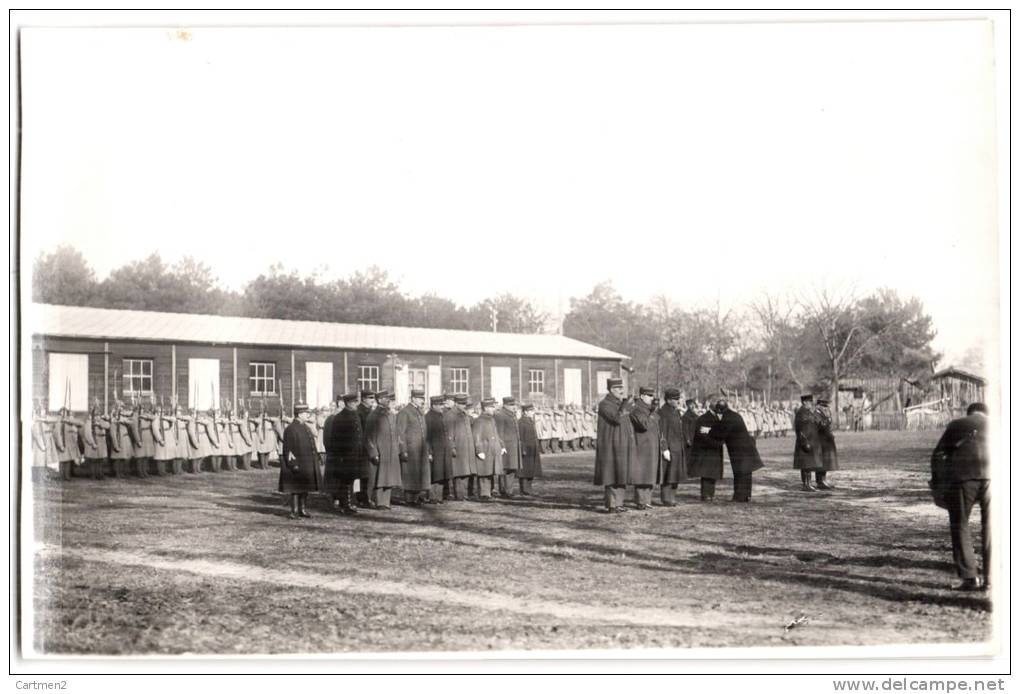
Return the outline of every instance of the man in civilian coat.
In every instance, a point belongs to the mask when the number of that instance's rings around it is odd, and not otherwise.
[[[471,424],[473,438],[474,437],[476,476],[479,500],[483,502],[492,502],[492,486],[503,473],[502,462],[506,449],[497,432],[495,421],[496,400],[492,399],[484,399],[481,403],[482,409],[481,413]]]
[[[733,502],[750,502],[752,488],[752,473],[764,466],[757,449],[754,438],[748,430],[743,418],[737,413],[729,408],[726,398],[722,397],[715,402],[715,410],[721,414],[721,422],[724,434],[724,441],[734,477],[734,491]]]
[[[329,419],[324,432],[324,443],[326,450],[326,459],[323,490],[332,495],[339,508],[339,512],[344,515],[357,515],[357,510],[352,498],[352,488],[354,480],[367,476],[367,471],[370,467],[365,448],[365,435],[357,409],[358,395],[351,393],[342,396],[343,409]]]
[[[375,393],[376,406],[368,416],[366,424],[366,446],[369,459],[373,467],[372,486],[376,508],[383,510],[390,510],[392,489],[402,484],[399,451],[399,443],[393,415],[390,409],[391,394],[386,390]]]
[[[658,411],[660,433],[662,441],[662,454],[661,471],[659,480],[662,505],[668,507],[676,506],[676,492],[679,482],[686,479],[686,448],[683,418],[679,410],[680,390],[673,388],[667,388],[664,393],[665,403]]]
[[[954,562],[958,576],[963,580],[954,590],[971,591],[989,588],[991,569],[990,492],[989,458],[987,444],[987,406],[982,403],[973,403],[968,407],[966,416],[950,422],[933,452],[931,488],[937,503],[948,510]],[[975,504],[980,506],[982,543],[982,582],[978,577],[978,570],[969,527],[969,516]]]
[[[816,416],[818,420],[818,431],[821,442],[821,469],[815,471],[815,484],[818,489],[828,490],[835,489],[835,485],[827,484],[826,477],[827,472],[838,470],[838,458],[835,440],[832,427],[832,417],[829,408],[829,400],[823,397],[818,399],[816,410]]]
[[[689,468],[690,464],[690,454],[697,428],[697,420],[699,416],[697,409],[697,402],[693,399],[687,399],[685,403],[685,409],[682,416],[683,434],[685,457],[685,468]]]
[[[622,379],[609,378],[607,382],[607,394],[598,407],[597,445],[596,450],[594,484],[605,488],[605,501],[608,513],[620,513],[627,510],[623,505],[627,483],[630,475],[630,467],[637,454],[634,428],[630,415],[635,405],[630,398],[625,398]]]
[[[469,401],[467,395],[455,395],[454,400],[454,407],[447,412],[444,419],[448,438],[451,461],[451,490],[454,500],[461,501],[467,499],[468,485],[472,476],[476,473],[474,439],[471,426],[472,420],[467,410]]]
[[[688,471],[689,477],[701,477],[700,496],[702,502],[714,502],[716,482],[723,477],[723,450],[725,435],[721,413],[710,407],[697,418],[695,431],[690,452]]]
[[[818,428],[819,423],[813,407],[813,395],[804,393],[801,397],[801,406],[797,409],[794,420],[795,444],[793,463],[794,469],[800,470],[803,491],[811,492],[818,491],[811,483],[812,471],[822,471],[822,445]]]
[[[444,488],[451,478],[452,464],[451,449],[444,416],[447,409],[444,405],[448,396],[440,395],[430,397],[430,411],[425,415],[426,435],[431,455],[431,489],[429,497],[429,503],[442,504],[444,499]]]
[[[425,417],[423,411],[425,395],[424,390],[411,390],[410,402],[401,409],[396,418],[396,427],[401,467],[401,477],[406,503],[413,506],[420,506],[428,497],[431,487],[432,471],[431,467],[432,455],[427,436]]]
[[[522,496],[533,496],[532,489],[533,479],[542,477],[541,458],[541,449],[536,429],[535,414],[535,405],[526,403],[522,408],[522,415],[518,423],[519,448],[521,457],[521,465],[518,476]]]
[[[521,454],[518,429],[517,402],[514,397],[503,397],[502,402],[502,408],[496,412],[494,416],[497,432],[506,450],[502,457],[503,474],[499,478],[499,494],[506,498],[512,498],[514,494],[514,481],[521,464]]]
[[[374,507],[372,483],[374,475],[369,464],[363,476],[359,478],[359,491],[357,495],[357,505],[364,507]],[[361,421],[362,432],[367,431],[367,422],[368,416],[377,406],[374,390],[360,390],[360,401],[357,407],[357,413]]]
[[[653,405],[655,389],[642,386],[639,390],[639,396],[630,415],[635,435],[636,455],[632,460],[629,470],[628,483],[634,485],[636,509],[641,510],[652,509],[651,500],[653,488],[660,475],[660,461],[663,450],[658,418]]]
[[[295,416],[284,432],[279,483],[279,491],[290,495],[290,511],[288,519],[311,518],[305,507],[308,492],[318,492],[322,487],[318,461],[318,456],[315,437],[308,425],[315,422],[305,403],[296,403],[294,407]]]

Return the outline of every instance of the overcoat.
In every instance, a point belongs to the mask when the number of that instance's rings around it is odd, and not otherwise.
[[[657,414],[640,399],[635,402],[634,407],[630,414],[635,436],[636,454],[631,463],[629,470],[628,484],[644,486],[654,486],[658,480],[660,473],[660,462],[662,445]]]
[[[741,474],[749,474],[764,466],[756,447],[754,439],[748,430],[741,416],[732,410],[726,409],[723,414],[721,422],[723,426],[726,448],[734,475]]]
[[[436,484],[451,479],[453,460],[451,454],[452,450],[447,432],[444,412],[431,409],[425,416],[426,432],[429,448],[432,454],[431,469],[431,483]]]
[[[177,455],[177,442],[174,429],[174,423],[172,418],[168,418],[161,415],[156,415],[151,422],[152,431],[154,442],[154,459],[160,461],[165,461],[174,459]]]
[[[987,441],[987,417],[976,413],[951,421],[936,446],[933,457],[938,453],[946,460],[944,474],[937,475],[933,468],[933,479],[944,479],[950,482],[960,482],[970,480],[989,480],[989,455]]]
[[[683,414],[682,419],[682,432],[685,450],[686,464],[689,466],[691,451],[695,434],[697,430],[697,422],[699,415],[692,409],[686,409]]]
[[[594,438],[596,435],[595,420],[595,416],[592,412],[586,411],[583,414],[583,436],[590,438]]]
[[[818,429],[818,421],[811,407],[804,405],[797,409],[794,422],[795,438],[795,446],[793,462],[793,468],[803,470],[822,470],[822,445]]]
[[[834,435],[832,429],[832,421],[830,413],[824,408],[818,408],[817,413],[819,423],[818,427],[818,431],[821,442],[822,455],[821,457],[822,469],[826,471],[839,470],[837,450]]]
[[[91,415],[85,425],[91,427],[92,431],[92,439],[90,443],[86,438],[86,449],[84,454],[87,459],[103,460],[108,457],[107,434],[110,428],[109,422],[100,416]]]
[[[525,479],[542,478],[541,455],[538,436],[536,429],[535,420],[527,416],[522,416],[518,422],[519,444],[521,455],[521,466],[518,472],[519,477]]]
[[[498,436],[507,452],[502,457],[502,463],[505,474],[517,471],[521,465],[521,453],[518,426],[518,420],[515,412],[505,408],[496,411],[494,417]]]
[[[667,402],[658,410],[659,420],[659,426],[663,451],[669,450],[671,459],[667,461],[663,456],[661,463],[660,484],[676,484],[685,479],[687,475],[686,470],[687,448],[684,436],[684,426],[683,419],[678,409]]]
[[[257,429],[258,435],[256,441],[256,452],[259,454],[269,454],[276,450],[277,437],[275,427],[271,418],[264,416],[260,416],[257,421]]]
[[[374,409],[367,406],[362,403],[359,403],[356,408],[356,412],[359,417],[361,421],[362,429],[367,431],[367,420],[369,415]]]
[[[394,419],[388,407],[376,407],[369,415],[367,419],[366,437],[368,457],[373,466],[374,487],[383,489],[401,486],[401,470],[399,456],[399,444]]]
[[[425,491],[430,489],[432,477],[430,457],[431,451],[427,436],[425,417],[419,408],[408,403],[396,416],[396,425],[399,453],[401,460],[401,485],[405,492]]]
[[[70,420],[61,420],[56,425],[58,428],[55,435],[62,437],[60,442],[62,446],[62,451],[58,445],[58,460],[61,462],[67,462],[80,463],[82,459],[81,450],[81,446],[79,440],[79,432],[77,424]]]
[[[565,428],[565,413],[559,410],[554,410],[552,418],[552,428],[551,437],[557,439],[563,440],[567,438]]]
[[[230,418],[230,425],[232,429],[234,445],[234,455],[241,456],[252,452],[252,442],[249,424],[246,417],[244,418]]]
[[[690,453],[688,472],[690,477],[708,478],[718,480],[723,478],[723,449],[725,437],[725,432],[722,420],[716,414],[709,410],[698,417],[695,423],[696,428]]]
[[[360,417],[356,410],[345,408],[333,417],[325,437],[326,457],[323,491],[329,493],[340,493],[346,490],[346,486],[356,479],[369,476],[371,466],[367,458],[365,436]]]
[[[548,431],[548,427],[546,423],[546,417],[545,413],[540,411],[535,413],[535,424],[536,434],[539,439],[546,439],[550,438]]]
[[[637,455],[634,427],[630,416],[633,405],[631,401],[622,401],[610,392],[599,404],[598,410],[597,449],[596,447],[594,484],[600,486],[623,486],[628,483],[630,466]]]
[[[38,417],[33,422],[31,430],[31,435],[33,458],[33,465],[37,467],[45,467],[47,463],[46,458],[47,450],[49,445],[50,433],[47,423]]]
[[[139,415],[136,419],[136,425],[139,435],[140,447],[135,452],[135,457],[144,458],[152,458],[155,454],[155,442],[153,428],[154,416],[149,414]]]
[[[472,422],[471,427],[474,439],[476,475],[483,477],[504,474],[501,451],[504,447],[497,431],[494,416],[483,413]],[[478,454],[484,454],[484,459],[479,459]]]
[[[285,493],[297,493],[318,492],[322,486],[317,457],[315,437],[304,423],[296,418],[285,429],[283,438],[279,485],[279,491]]]
[[[476,459],[473,434],[471,426],[472,422],[470,415],[456,407],[443,414],[449,443],[451,451],[452,463],[451,477],[461,477],[476,474]]]

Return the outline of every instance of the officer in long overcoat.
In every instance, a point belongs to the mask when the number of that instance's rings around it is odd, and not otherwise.
[[[502,402],[502,408],[497,411],[494,416],[497,432],[506,450],[502,457],[503,474],[499,478],[499,492],[502,497],[512,498],[514,494],[514,486],[515,478],[521,465],[521,454],[518,429],[517,402],[514,397],[503,397]]]
[[[342,396],[343,409],[331,418],[324,436],[324,444],[326,448],[326,458],[323,491],[332,495],[339,504],[340,514],[353,515],[358,513],[352,498],[352,487],[354,480],[367,476],[370,465],[367,458],[364,430],[357,409],[358,395],[353,393]]]
[[[725,436],[721,415],[710,407],[696,419],[695,431],[691,448],[688,469],[689,477],[701,477],[700,494],[701,501],[714,502],[716,481],[723,478],[723,451]]]
[[[381,510],[390,510],[392,489],[402,483],[398,440],[395,419],[390,410],[391,394],[387,391],[379,391],[375,395],[377,405],[368,416],[366,424],[366,446],[369,459],[373,467],[373,490],[375,506]]]
[[[541,448],[536,428],[535,409],[534,404],[524,404],[522,408],[522,415],[518,423],[519,446],[521,455],[521,465],[518,476],[522,496],[532,496],[532,486],[534,478],[542,478],[541,455]]]
[[[801,396],[801,407],[797,409],[794,420],[795,444],[793,463],[794,469],[800,470],[803,491],[817,491],[811,484],[812,471],[820,471],[822,467],[822,444],[818,429],[818,420],[813,407],[813,395],[805,394]]]
[[[296,403],[294,407],[295,416],[284,432],[279,483],[279,492],[290,494],[290,511],[288,518],[311,517],[305,508],[308,492],[318,492],[322,487],[315,437],[309,428],[308,423],[313,421],[307,405],[303,403]]]
[[[472,476],[476,474],[474,440],[471,428],[472,419],[467,411],[469,401],[466,395],[455,395],[454,400],[454,407],[447,411],[444,421],[448,438],[451,461],[451,489],[454,500],[463,500],[467,499],[468,484]]]
[[[497,432],[494,416],[497,402],[493,399],[485,399],[481,402],[482,412],[471,424],[472,434],[474,439],[476,475],[479,500],[485,502],[492,501],[492,488],[499,476],[503,474],[502,460],[506,449]]]
[[[425,416],[423,410],[425,394],[423,390],[411,390],[410,402],[401,409],[396,418],[396,427],[401,467],[401,482],[405,495],[405,500],[409,505],[420,506],[427,498],[431,488],[432,474],[431,463],[432,455],[427,436]]]
[[[444,395],[430,397],[430,411],[425,415],[426,435],[431,453],[431,489],[429,497],[429,503],[442,504],[444,500],[444,489],[451,478],[452,464],[451,450],[444,417],[447,410],[444,404],[448,398]]]
[[[698,403],[693,399],[687,399],[685,403],[685,409],[682,416],[682,426],[685,454],[685,466],[689,469],[690,461],[690,453],[697,427],[697,422],[699,415],[696,408]]]
[[[630,415],[635,435],[636,455],[632,460],[629,471],[628,483],[634,486],[636,508],[640,510],[652,509],[651,497],[654,486],[660,476],[660,462],[662,451],[662,445],[657,414],[653,408],[654,389],[642,386],[639,390],[639,396]]]
[[[819,489],[828,490],[834,489],[834,486],[826,482],[826,472],[839,470],[837,450],[832,425],[833,421],[829,407],[829,400],[823,397],[818,399],[816,410],[816,414],[818,421],[818,431],[821,442],[821,459],[822,469],[815,472],[816,485]]]
[[[630,467],[637,454],[634,428],[630,415],[635,404],[629,397],[625,399],[622,379],[609,378],[607,382],[608,393],[598,406],[597,444],[595,462],[594,484],[604,487],[607,511],[611,513],[619,513],[626,510],[623,505],[627,483],[630,475]]]
[[[374,507],[372,483],[373,485],[374,474],[369,463],[364,471],[363,476],[359,478],[359,491],[357,495],[357,504],[364,507]],[[357,413],[361,421],[361,427],[363,432],[367,431],[367,422],[368,416],[377,405],[375,398],[375,392],[371,390],[360,390],[360,401],[357,407]]]
[[[660,436],[662,440],[662,458],[659,482],[662,505],[669,507],[676,506],[675,496],[678,483],[687,477],[687,460],[683,418],[679,410],[680,390],[673,388],[667,388],[664,393],[665,403],[658,411]]]

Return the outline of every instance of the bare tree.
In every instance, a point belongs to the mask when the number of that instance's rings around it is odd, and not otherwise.
[[[765,293],[759,299],[750,303],[749,307],[757,325],[767,358],[767,380],[765,398],[770,404],[773,396],[773,385],[781,368],[785,366],[793,380],[802,391],[804,387],[803,381],[795,371],[793,346],[796,339],[794,321],[796,304],[791,298]]]

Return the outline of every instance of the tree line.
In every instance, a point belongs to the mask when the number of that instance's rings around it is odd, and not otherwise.
[[[564,335],[625,354],[633,383],[682,386],[688,394],[703,397],[722,389],[764,401],[795,399],[802,390],[829,391],[837,404],[840,379],[855,377],[923,378],[940,356],[930,346],[936,332],[921,302],[885,288],[863,296],[850,289],[820,289],[796,295],[759,294],[741,308],[681,306],[667,296],[656,297],[646,304],[625,301],[608,281],[596,285],[586,297],[572,298],[561,327]],[[100,282],[82,254],[72,247],[62,246],[35,259],[32,286],[33,301],[52,304],[334,322],[525,333],[546,332],[551,318],[528,300],[506,292],[465,308],[437,294],[407,295],[381,269],[374,267],[342,279],[328,280],[316,274],[304,276],[276,265],[246,284],[240,292],[223,289],[207,265],[187,257],[170,266],[156,254],[117,268]]]

